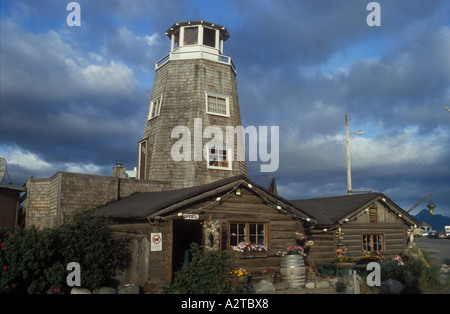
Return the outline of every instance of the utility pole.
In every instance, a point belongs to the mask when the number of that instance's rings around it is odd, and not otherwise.
[[[352,193],[351,171],[350,158],[349,138],[348,118],[347,114],[345,115],[346,131],[346,140],[347,160],[347,191],[348,195],[351,195]]]

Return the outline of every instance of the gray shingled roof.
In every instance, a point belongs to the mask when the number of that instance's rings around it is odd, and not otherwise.
[[[309,199],[297,200],[291,200],[291,203],[305,213],[317,219],[318,223],[316,224],[323,226],[332,226],[338,224],[340,220],[351,214],[366,208],[371,204],[380,199],[385,199],[392,209],[401,214],[410,223],[418,224],[417,221],[382,193],[370,192],[372,193],[357,194]]]
[[[107,204],[96,209],[94,215],[101,216],[107,216],[114,219],[145,219],[152,215],[164,215],[175,211],[180,207],[194,203],[208,197],[215,197],[223,194],[229,191],[240,182],[244,181],[248,184],[252,184],[254,189],[259,192],[262,196],[268,199],[275,204],[281,206],[286,210],[295,215],[302,218],[309,218],[313,224],[316,220],[299,210],[288,201],[253,182],[247,176],[241,175],[232,177],[223,179],[207,184],[182,189],[156,192],[148,192],[138,193]]]

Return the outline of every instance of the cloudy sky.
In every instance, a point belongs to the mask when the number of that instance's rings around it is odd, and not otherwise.
[[[346,194],[345,113],[349,118],[350,132],[365,131],[364,135],[352,134],[350,140],[353,190],[382,192],[407,210],[431,192],[438,213],[450,216],[450,114],[444,107],[450,107],[450,3],[444,0],[422,1],[417,0],[377,1],[381,10],[381,26],[367,26],[369,0],[284,0],[217,0],[213,1],[147,0],[78,0],[81,10],[81,26],[67,26],[67,0],[6,0],[1,2],[1,62],[0,155],[7,159],[9,176],[14,184],[21,185],[30,177],[49,177],[59,170],[110,175],[115,162],[122,162],[129,170],[137,165],[138,142],[142,137],[154,75],[154,63],[170,51],[170,42],[163,32],[177,21],[204,20],[226,26],[232,38],[225,43],[224,54],[231,56],[238,70],[238,87],[243,125],[280,126],[280,165],[275,174],[280,195],[294,199]],[[249,163],[249,175],[259,174],[259,164]],[[426,207],[426,200],[411,213],[415,214]]]

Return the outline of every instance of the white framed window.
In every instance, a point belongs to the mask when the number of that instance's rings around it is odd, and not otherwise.
[[[148,120],[150,120],[159,115],[162,103],[162,95],[151,102],[148,116]]]
[[[232,169],[231,154],[232,150],[220,147],[215,146],[211,146],[207,148],[208,150],[208,155],[207,153],[208,161],[207,159],[208,167],[209,169],[230,170]]]
[[[229,101],[229,96],[222,94],[210,92],[206,91],[206,113],[211,114],[229,117],[230,116]]]

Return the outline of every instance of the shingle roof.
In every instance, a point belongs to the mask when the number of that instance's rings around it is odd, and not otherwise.
[[[147,218],[152,215],[163,215],[175,211],[179,207],[193,203],[207,197],[215,197],[223,194],[244,181],[248,184],[252,184],[252,189],[259,193],[263,197],[269,199],[273,203],[280,206],[289,212],[301,218],[310,219],[311,223],[315,222],[314,218],[297,209],[292,203],[273,193],[253,182],[247,177],[242,175],[232,177],[223,179],[207,184],[182,189],[154,192],[148,192],[138,193],[122,199],[112,202],[100,207],[95,210],[95,215],[100,216],[106,216],[118,219],[142,219]]]
[[[383,193],[371,192],[371,193],[357,194],[308,199],[296,200],[291,200],[291,203],[305,213],[317,219],[317,224],[324,226],[331,226],[339,223],[340,220],[353,213],[361,210],[378,200],[382,199],[392,207],[390,208],[403,215],[401,216],[410,223],[417,224],[419,223],[406,212],[384,195]]]

